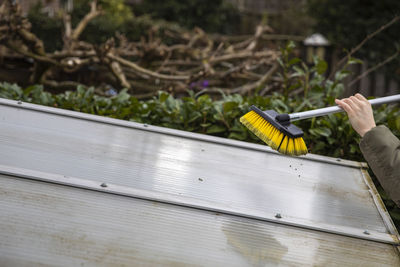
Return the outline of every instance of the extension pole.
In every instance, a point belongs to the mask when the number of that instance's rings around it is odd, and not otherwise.
[[[332,106],[330,107],[329,107],[318,109],[308,111],[300,112],[289,114],[288,113],[290,122],[291,121],[295,121],[309,118],[321,116],[340,112],[343,112],[344,110],[338,106]],[[371,105],[375,105],[386,104],[396,102],[400,102],[400,94],[396,94],[398,95],[395,95],[368,100],[369,101]]]

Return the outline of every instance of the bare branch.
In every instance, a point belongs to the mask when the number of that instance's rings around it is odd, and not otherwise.
[[[42,56],[45,56],[46,53],[45,52],[43,42],[32,33],[26,30],[27,29],[20,28],[19,30],[18,28],[18,33],[32,49],[34,52]]]
[[[364,44],[369,40],[373,38],[373,37],[400,20],[400,16],[395,16],[392,20],[387,23],[383,25],[373,33],[367,35],[365,39],[363,40],[355,47],[344,57],[333,67],[328,79],[332,79],[337,70],[346,62],[349,60],[352,55],[360,49],[361,49]]]
[[[72,34],[72,29],[71,18],[70,14],[66,13],[64,13],[63,18],[65,32],[64,34],[67,39],[70,39]]]
[[[347,85],[350,87],[360,80],[376,70],[388,63],[395,59],[400,54],[400,50],[397,51],[391,56],[387,58],[383,61],[370,68],[358,76]]]
[[[264,85],[272,76],[278,69],[279,65],[276,61],[275,63],[268,72],[263,75],[259,80],[253,83],[247,84],[245,85],[232,90],[233,93],[237,93],[244,94],[249,92]]]
[[[124,59],[118,56],[108,53],[107,57],[118,62],[123,65],[129,67],[138,72],[148,75],[148,76],[160,79],[169,80],[177,80],[177,81],[181,80],[182,81],[187,80],[191,77],[187,76],[175,76],[160,74],[141,67],[138,65],[130,61]]]
[[[124,87],[130,89],[131,87],[131,86],[127,80],[125,75],[118,62],[114,61],[112,61],[109,65],[110,68],[113,74],[116,76],[120,83],[122,87]]]
[[[97,8],[97,1],[95,0],[90,3],[91,7],[91,9],[89,13],[81,20],[77,26],[73,31],[71,35],[71,38],[74,40],[78,40],[78,39],[80,35],[86,27],[88,23],[96,17],[103,13],[102,12],[102,11]]]
[[[54,65],[60,65],[58,62],[48,57],[46,56],[48,55],[38,55],[28,51],[26,48],[25,50],[23,44],[19,44],[14,41],[8,40],[6,44],[7,47],[13,50],[18,53],[30,58],[32,58],[38,61],[51,64]]]

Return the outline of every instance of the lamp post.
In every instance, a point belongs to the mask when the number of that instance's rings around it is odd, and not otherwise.
[[[324,60],[326,51],[326,47],[330,45],[329,41],[321,34],[317,33],[315,33],[310,36],[305,39],[304,39],[303,43],[306,48],[306,60],[309,64],[313,63],[313,58],[315,55]]]

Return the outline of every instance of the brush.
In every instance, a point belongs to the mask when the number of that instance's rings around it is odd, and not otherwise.
[[[249,112],[240,118],[240,122],[246,126],[251,131],[273,149],[283,154],[292,155],[297,156],[307,154],[308,150],[303,138],[304,132],[299,128],[290,122],[341,112],[345,111],[338,106],[334,106],[296,113],[286,114],[280,114],[273,110],[269,110],[263,111],[253,105],[252,105]],[[386,104],[400,101],[400,94],[369,100],[371,105],[375,105]]]

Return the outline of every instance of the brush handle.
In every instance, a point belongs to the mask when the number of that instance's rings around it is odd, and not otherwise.
[[[330,107],[329,107],[318,109],[307,111],[289,114],[290,121],[294,121],[299,120],[315,117],[336,113],[345,111],[343,109],[338,106],[332,106]],[[375,105],[386,104],[400,101],[400,94],[396,95],[395,95],[368,100],[371,104],[371,105]]]

